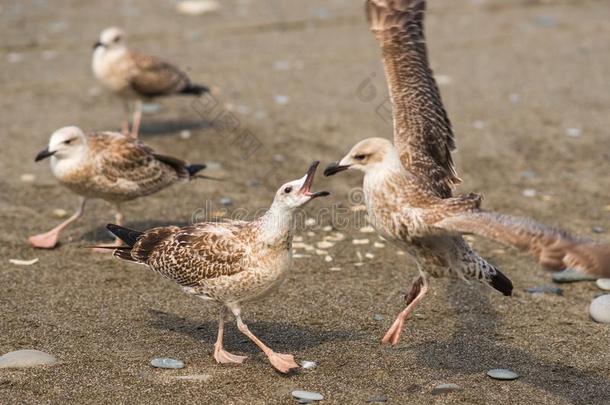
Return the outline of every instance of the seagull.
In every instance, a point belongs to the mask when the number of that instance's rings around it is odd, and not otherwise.
[[[50,157],[51,170],[61,184],[80,197],[79,209],[71,217],[48,232],[30,237],[28,240],[33,247],[51,249],[57,245],[60,234],[67,226],[83,216],[86,200],[97,198],[110,202],[116,207],[115,220],[118,224],[124,221],[119,209],[121,203],[157,192],[176,182],[186,182],[196,177],[204,177],[196,174],[206,167],[202,164],[188,165],[179,159],[158,154],[142,142],[129,136],[114,132],[97,132],[85,134],[79,127],[69,126],[57,130],[51,136],[48,146],[35,157],[36,162]]]
[[[174,95],[187,95],[198,96],[209,91],[208,87],[192,83],[185,73],[171,64],[151,55],[146,54],[127,48],[124,31],[116,27],[111,27],[102,31],[98,41],[94,45],[92,61],[92,68],[95,76],[104,86],[122,99],[125,112],[125,117],[122,127],[123,133],[137,137],[140,125],[142,112],[142,100],[149,100],[156,97]],[[129,129],[129,111],[131,102],[134,102],[134,112],[131,133]]]
[[[110,224],[106,228],[128,245],[114,250],[114,256],[127,261],[143,264],[180,285],[184,292],[221,305],[218,334],[214,349],[214,358],[219,363],[242,363],[247,357],[229,353],[223,349],[223,338],[225,318],[228,309],[235,317],[239,331],[255,343],[264,353],[274,368],[280,372],[287,373],[299,367],[292,355],[275,352],[256,337],[242,320],[241,307],[243,303],[260,299],[277,289],[284,280],[291,267],[292,255],[292,241],[295,230],[296,215],[300,208],[315,198],[329,195],[326,191],[312,192],[311,188],[318,162],[312,163],[306,175],[300,179],[282,185],[276,193],[272,204],[265,214],[251,222],[232,220],[216,223],[200,223],[182,228],[174,226],[156,228],[141,232]]]
[[[567,232],[540,224],[530,219],[506,215],[481,209],[481,196],[474,194],[453,196],[453,187],[461,181],[453,164],[451,153],[455,148],[454,135],[429,66],[423,30],[425,0],[367,0],[366,11],[370,27],[380,45],[393,108],[394,143],[384,138],[370,138],[357,143],[341,161],[328,165],[324,174],[328,176],[347,170],[358,170],[364,172],[363,187],[369,220],[380,235],[396,244],[414,258],[419,271],[406,298],[406,307],[398,316],[383,338],[382,343],[398,344],[405,321],[428,291],[428,276],[476,280],[510,296],[513,288],[511,281],[472,249],[461,235],[473,233],[532,252],[543,267],[556,271],[570,267],[599,276],[610,276],[610,247],[591,240],[574,236]]]

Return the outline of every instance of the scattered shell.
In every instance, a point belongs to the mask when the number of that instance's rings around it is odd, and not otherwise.
[[[180,380],[189,381],[202,382],[206,382],[210,380],[212,375],[208,374],[190,374],[192,375],[188,375],[176,376],[175,379]]]
[[[229,206],[233,204],[233,202],[230,198],[226,197],[222,197],[219,199],[219,203],[224,206]]]
[[[377,321],[381,321],[385,318],[382,315],[378,314],[374,314],[373,316],[373,320]]]
[[[502,255],[506,253],[506,250],[502,249],[493,249],[492,248],[491,253],[497,255]]]
[[[326,263],[333,261],[333,259],[330,255],[326,255],[324,259]]]
[[[550,285],[542,285],[540,286],[536,286],[528,288],[525,289],[525,291],[533,294],[540,293],[552,294],[559,295],[563,295],[563,291],[561,288]]]
[[[323,256],[328,255],[328,252],[324,250],[318,249],[315,250],[316,255]]]
[[[300,254],[293,254],[292,257],[295,258],[302,258],[311,257],[310,255]]]
[[[199,15],[216,11],[220,9],[220,6],[218,2],[211,0],[183,0],[178,2],[176,6],[177,11],[182,14],[191,15]]]
[[[67,215],[67,211],[63,209],[54,209],[53,211],[53,215],[57,218],[62,219],[60,218],[65,218]]]
[[[158,368],[173,369],[180,369],[185,367],[184,363],[182,361],[174,359],[168,358],[155,358],[150,361],[151,366]]]
[[[328,249],[334,246],[334,243],[327,241],[321,241],[317,243],[316,246],[321,249]]]
[[[189,130],[182,130],[180,133],[180,138],[183,139],[190,139],[192,135],[191,131]]]
[[[295,243],[293,243],[293,248],[300,249],[304,249],[307,251],[313,251],[315,248],[311,245],[305,243],[299,242]]]
[[[38,262],[40,260],[37,258],[36,258],[29,260],[13,259],[9,259],[9,262],[16,265],[25,266],[29,266],[34,264]]]
[[[274,98],[275,103],[279,105],[285,105],[289,103],[289,97],[285,95],[275,95]]]
[[[21,175],[20,178],[22,182],[30,183],[34,182],[36,178],[35,175],[27,173]]]
[[[583,281],[591,281],[596,280],[597,277],[582,273],[577,270],[572,268],[568,268],[560,272],[552,273],[552,281],[559,283],[563,283]]]
[[[162,107],[158,104],[150,103],[143,103],[141,109],[142,113],[145,114],[153,114],[160,111]]]
[[[610,292],[610,278],[601,278],[596,281],[596,285],[601,289],[604,290],[609,290]]]
[[[331,235],[325,236],[324,239],[327,240],[334,241],[336,242],[341,241],[345,239],[345,237],[342,233],[336,232]]]
[[[206,170],[209,171],[214,170],[218,170],[222,168],[222,167],[221,163],[214,161],[206,161]]]
[[[365,205],[357,205],[350,207],[350,210],[355,212],[362,211],[366,211],[367,209]]]
[[[317,363],[313,361],[303,360],[301,363],[301,367],[304,369],[312,369],[316,367],[317,365]]]
[[[293,241],[296,242],[301,242],[303,241],[303,237],[299,236],[295,236],[294,238],[293,236]]]
[[[356,255],[359,261],[362,261],[363,257],[360,251],[358,251],[357,250]]]
[[[380,242],[374,242],[373,246],[376,248],[384,248],[386,245],[384,243]]]
[[[594,299],[591,303],[589,307],[589,313],[592,319],[597,322],[606,324],[610,323],[610,294],[606,294],[598,297]]]
[[[0,368],[23,368],[57,364],[57,359],[53,356],[39,350],[25,349],[23,350],[19,350],[7,353],[0,357]]]
[[[438,395],[451,392],[454,391],[462,389],[456,384],[450,383],[446,383],[448,384],[442,384],[438,385],[432,389],[431,394],[434,395]]]
[[[359,232],[360,231],[362,233],[374,233],[375,231],[375,229],[371,226],[367,226],[360,228]]]
[[[396,251],[396,254],[400,256],[406,255],[405,254],[405,252],[400,250]]]
[[[340,271],[342,270],[341,267],[330,267],[330,269],[328,270],[333,271]]]
[[[518,374],[510,370],[506,369],[492,369],[487,372],[488,376],[494,379],[503,380],[514,380],[518,378],[519,376]]]
[[[321,393],[298,390],[294,390],[291,394],[295,398],[301,401],[309,401],[307,402],[316,401],[321,401],[325,398],[320,394]]]
[[[537,195],[537,191],[535,189],[527,188],[529,189],[525,189],[522,191],[522,195],[526,197],[534,197]]]
[[[332,231],[333,227],[329,225],[328,226],[324,226],[322,229],[323,231],[328,232]]]
[[[365,256],[365,257],[369,259],[373,259],[375,257],[374,254],[370,253],[366,253]]]
[[[316,236],[315,232],[309,231],[306,234],[307,236],[312,237]]]
[[[579,128],[572,127],[570,128],[566,128],[565,133],[567,136],[575,138],[580,137],[582,130]]]
[[[360,267],[363,266],[364,263],[360,262],[358,262],[354,263],[355,268],[356,267]]]
[[[479,129],[480,130],[484,129],[486,125],[484,121],[478,120],[477,120],[472,123],[474,124],[472,124],[475,129]]]
[[[370,243],[369,239],[353,239],[352,242],[355,245],[363,245],[368,244]]]
[[[305,220],[305,226],[315,226],[316,224],[316,220],[313,218],[309,218]]]

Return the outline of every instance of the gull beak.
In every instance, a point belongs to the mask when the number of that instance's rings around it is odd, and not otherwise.
[[[94,43],[93,48],[94,50],[101,46],[103,47],[105,46],[102,42],[98,41]]]
[[[347,170],[352,165],[341,165],[340,162],[333,162],[326,167],[324,171],[324,176],[328,177],[340,172],[343,171]]]
[[[307,172],[305,180],[302,186],[301,185],[300,193],[304,194],[312,199],[314,198],[328,196],[330,193],[326,191],[311,192],[311,188],[316,170],[319,164],[319,161],[314,161],[310,166]]]
[[[35,162],[37,162],[53,155],[57,152],[56,151],[50,152],[48,148],[48,147],[38,153],[35,158]]]

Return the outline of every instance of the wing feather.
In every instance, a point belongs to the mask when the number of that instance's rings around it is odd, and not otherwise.
[[[153,97],[179,93],[190,85],[190,80],[186,74],[176,67],[154,56],[141,53],[131,50],[130,55],[133,62],[133,68],[130,73],[129,81],[132,88],[141,95],[147,97]]]

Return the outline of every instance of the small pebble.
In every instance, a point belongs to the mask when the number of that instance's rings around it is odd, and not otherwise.
[[[384,248],[385,246],[385,244],[380,242],[374,242],[374,245],[372,245],[376,248]]]
[[[67,215],[67,211],[63,209],[54,209],[53,211],[53,215],[57,218],[62,219],[60,218],[65,218]]]
[[[475,129],[479,129],[480,130],[484,129],[486,125],[484,121],[478,120],[477,120],[472,123],[474,124],[472,124]]]
[[[400,251],[396,251],[396,254],[400,256],[406,255],[405,254],[405,252],[403,251],[398,250]]]
[[[295,258],[304,258],[311,257],[310,255],[300,254],[293,254],[292,257]]]
[[[328,263],[333,261],[333,260],[332,256],[328,255],[326,257],[325,255],[324,261]]]
[[[341,267],[330,267],[330,269],[328,270],[333,271],[340,271],[342,270]]]
[[[536,176],[535,172],[532,170],[526,170],[522,172],[521,176],[526,179],[530,179],[530,180],[535,178]]]
[[[337,242],[345,239],[345,237],[342,233],[336,232],[329,236],[326,236],[325,239]]]
[[[191,374],[193,375],[188,375],[176,376],[175,379],[180,380],[189,381],[202,382],[206,382],[210,380],[211,379],[211,375],[207,374]]]
[[[206,170],[210,171],[213,170],[218,170],[222,168],[222,167],[221,163],[213,161],[207,161],[206,164]]]
[[[289,97],[284,95],[278,95],[274,96],[274,101],[279,105],[285,105],[289,103]]]
[[[161,106],[159,104],[149,103],[143,103],[141,109],[142,113],[147,114],[153,114],[161,110]]]
[[[535,189],[527,188],[529,189],[525,189],[522,191],[522,195],[526,197],[534,197],[537,195],[537,191]]]
[[[301,236],[295,236],[294,238],[293,236],[293,241],[296,242],[301,242],[303,241],[303,237]]]
[[[582,273],[577,270],[572,268],[568,268],[560,272],[556,272],[552,274],[552,281],[559,283],[564,283],[584,281],[591,281],[596,280],[596,277]]]
[[[317,247],[321,249],[328,249],[334,246],[334,243],[327,241],[321,241],[316,244]]]
[[[528,288],[524,291],[534,294],[539,293],[543,293],[559,295],[563,295],[563,291],[561,288],[549,285],[544,285],[540,286],[536,286]]]
[[[451,392],[454,391],[462,389],[456,384],[450,383],[446,383],[448,384],[442,384],[438,385],[432,389],[431,394],[434,395],[438,395]]]
[[[373,320],[377,321],[381,321],[385,318],[382,315],[378,314],[374,314],[373,316]]]
[[[229,206],[233,204],[233,202],[230,198],[226,197],[223,197],[219,199],[219,203],[224,206]]]
[[[199,15],[216,11],[220,9],[219,3],[213,0],[182,0],[177,3],[176,8],[179,13],[187,15]]]
[[[325,398],[320,393],[307,391],[298,390],[294,390],[291,394],[295,398],[299,400],[304,400],[310,402],[317,401],[321,401]]]
[[[321,229],[325,232],[329,232],[332,231],[333,227],[329,225],[325,226]]]
[[[324,250],[318,249],[317,250],[316,248],[315,253],[320,256],[324,256],[328,255],[328,252]]]
[[[305,234],[309,237],[313,237],[316,236],[315,232],[311,231],[309,231]]]
[[[158,368],[173,369],[180,369],[185,367],[184,363],[182,361],[174,359],[168,358],[155,358],[150,361],[151,366]]]
[[[599,226],[595,226],[593,227],[592,228],[592,232],[600,234],[605,232],[605,229]]]
[[[566,128],[565,132],[567,136],[575,138],[580,137],[582,130],[579,128]]]
[[[600,289],[610,291],[610,278],[601,278],[596,281],[596,284]]]
[[[27,266],[32,265],[38,262],[40,260],[37,258],[29,260],[13,259],[9,259],[9,262],[12,264],[23,266]]]
[[[452,79],[450,76],[441,74],[437,74],[436,73],[435,78],[437,82],[440,86],[452,84]]]
[[[182,130],[180,133],[180,138],[183,139],[190,139],[192,134],[190,130]]]
[[[254,180],[248,180],[246,184],[250,187],[260,187],[262,184],[260,180],[252,179]]]
[[[354,263],[355,268],[356,267],[360,267],[363,266],[364,263],[360,262],[358,262]]]
[[[359,232],[360,231],[362,233],[374,233],[375,231],[375,229],[371,226],[367,226],[360,228]]]
[[[7,353],[0,357],[0,368],[24,368],[57,364],[57,359],[53,356],[41,351],[29,349],[19,350]]]
[[[606,324],[610,323],[610,294],[606,294],[598,297],[594,299],[591,303],[589,307],[589,313],[592,319],[597,322]]]
[[[305,360],[301,362],[301,367],[304,369],[312,369],[316,367],[317,366],[316,362],[312,361]]]
[[[513,380],[518,379],[519,375],[512,371],[507,369],[492,369],[487,372],[488,376],[494,379],[501,380]]]
[[[375,257],[374,254],[370,253],[366,253],[365,256],[365,257],[369,259],[373,259]]]
[[[366,400],[367,403],[371,403],[375,404],[384,403],[388,401],[388,397],[382,394],[381,394],[379,395],[374,395],[370,397]]]
[[[363,245],[368,244],[370,243],[369,239],[353,239],[352,242],[355,245]]]
[[[313,218],[309,218],[305,220],[305,226],[315,226],[316,224],[316,220]]]
[[[21,175],[20,178],[22,182],[30,183],[34,182],[36,178],[35,175],[27,173]]]

